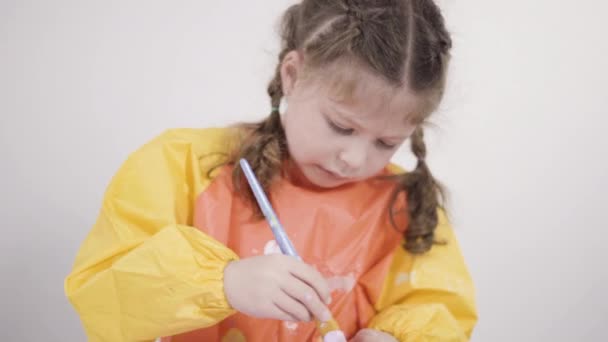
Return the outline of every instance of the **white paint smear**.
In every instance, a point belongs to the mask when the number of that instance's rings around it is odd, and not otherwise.
[[[400,285],[409,281],[410,277],[407,273],[399,273],[396,278],[395,281],[396,285]]]
[[[298,323],[293,322],[289,322],[285,321],[283,323],[286,329],[290,331],[291,332],[295,332],[295,329],[296,331],[298,327]]]
[[[334,330],[336,331],[331,331],[327,333],[324,337],[323,341],[326,342],[346,342],[346,340],[345,336],[343,332],[339,330]]]
[[[326,279],[331,292],[336,291],[340,291],[349,292],[355,287],[356,281],[354,273],[350,273],[345,276],[335,276],[327,278]]]
[[[267,242],[264,247],[264,255],[278,254],[282,254],[279,246],[275,240],[271,240]]]

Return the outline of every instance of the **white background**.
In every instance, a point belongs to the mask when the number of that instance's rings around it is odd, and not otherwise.
[[[106,185],[128,153],[169,127],[203,127],[261,118],[270,107],[264,90],[276,63],[277,41],[274,29],[278,17],[291,1],[282,0],[194,1],[19,1],[1,0],[0,5],[0,267],[0,337],[5,341],[85,341],[78,318],[63,294],[63,278],[68,274],[79,245],[95,220]],[[608,76],[608,27],[605,23],[608,6],[602,1],[510,0],[442,0],[443,10],[454,40],[452,72],[445,102],[433,120],[438,126],[430,135],[430,167],[451,191],[451,216],[477,287],[480,320],[472,341],[608,341],[607,244],[608,143],[608,94],[605,83]],[[395,160],[411,166],[408,149],[401,150]]]

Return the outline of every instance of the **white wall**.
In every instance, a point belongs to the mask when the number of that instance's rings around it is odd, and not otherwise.
[[[244,1],[5,1],[0,1],[0,199],[1,236],[0,241],[0,335],[4,341],[85,341],[77,316],[64,297],[62,285],[79,245],[94,222],[106,184],[129,152],[168,127],[223,125],[240,119],[254,120],[269,109],[264,87],[275,65],[276,42],[272,26],[290,0]],[[452,74],[446,101],[434,120],[439,126],[430,139],[431,166],[452,191],[452,217],[477,287],[481,319],[472,341],[607,341],[608,290],[606,196],[608,191],[607,130],[608,95],[604,83],[608,76],[608,29],[603,16],[608,7],[604,2],[540,0],[532,1],[442,0],[455,43]],[[396,160],[411,163],[407,150],[403,150]]]

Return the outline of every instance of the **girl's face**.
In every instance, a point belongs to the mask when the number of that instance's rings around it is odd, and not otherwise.
[[[283,115],[282,122],[286,135],[290,155],[297,168],[297,173],[306,182],[321,188],[330,188],[376,176],[390,161],[395,152],[413,132],[416,126],[410,120],[421,106],[420,99],[412,94],[406,87],[397,88],[363,68],[356,68],[345,66],[303,77],[303,65],[302,56],[293,50],[284,59],[281,68],[281,74],[287,109]],[[337,81],[336,74],[347,75],[352,81]]]

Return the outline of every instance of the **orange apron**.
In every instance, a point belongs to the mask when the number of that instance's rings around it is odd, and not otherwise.
[[[316,267],[327,280],[332,292],[332,302],[329,307],[348,339],[354,336],[358,330],[365,328],[375,313],[374,305],[380,294],[391,262],[393,252],[402,240],[402,233],[394,229],[389,220],[387,210],[394,185],[388,181],[371,179],[324,191],[300,187],[284,179],[279,179],[270,199],[288,235],[304,261]],[[233,189],[231,178],[231,166],[222,168],[209,187],[197,198],[194,216],[194,226],[227,246],[242,258],[279,252],[271,231],[265,220],[256,219],[251,208]],[[314,322],[293,323],[267,319],[260,319],[237,313],[214,326],[162,339],[163,342],[221,341],[225,342],[316,341],[320,338]],[[400,200],[401,206],[398,210],[405,207],[405,202]]]

